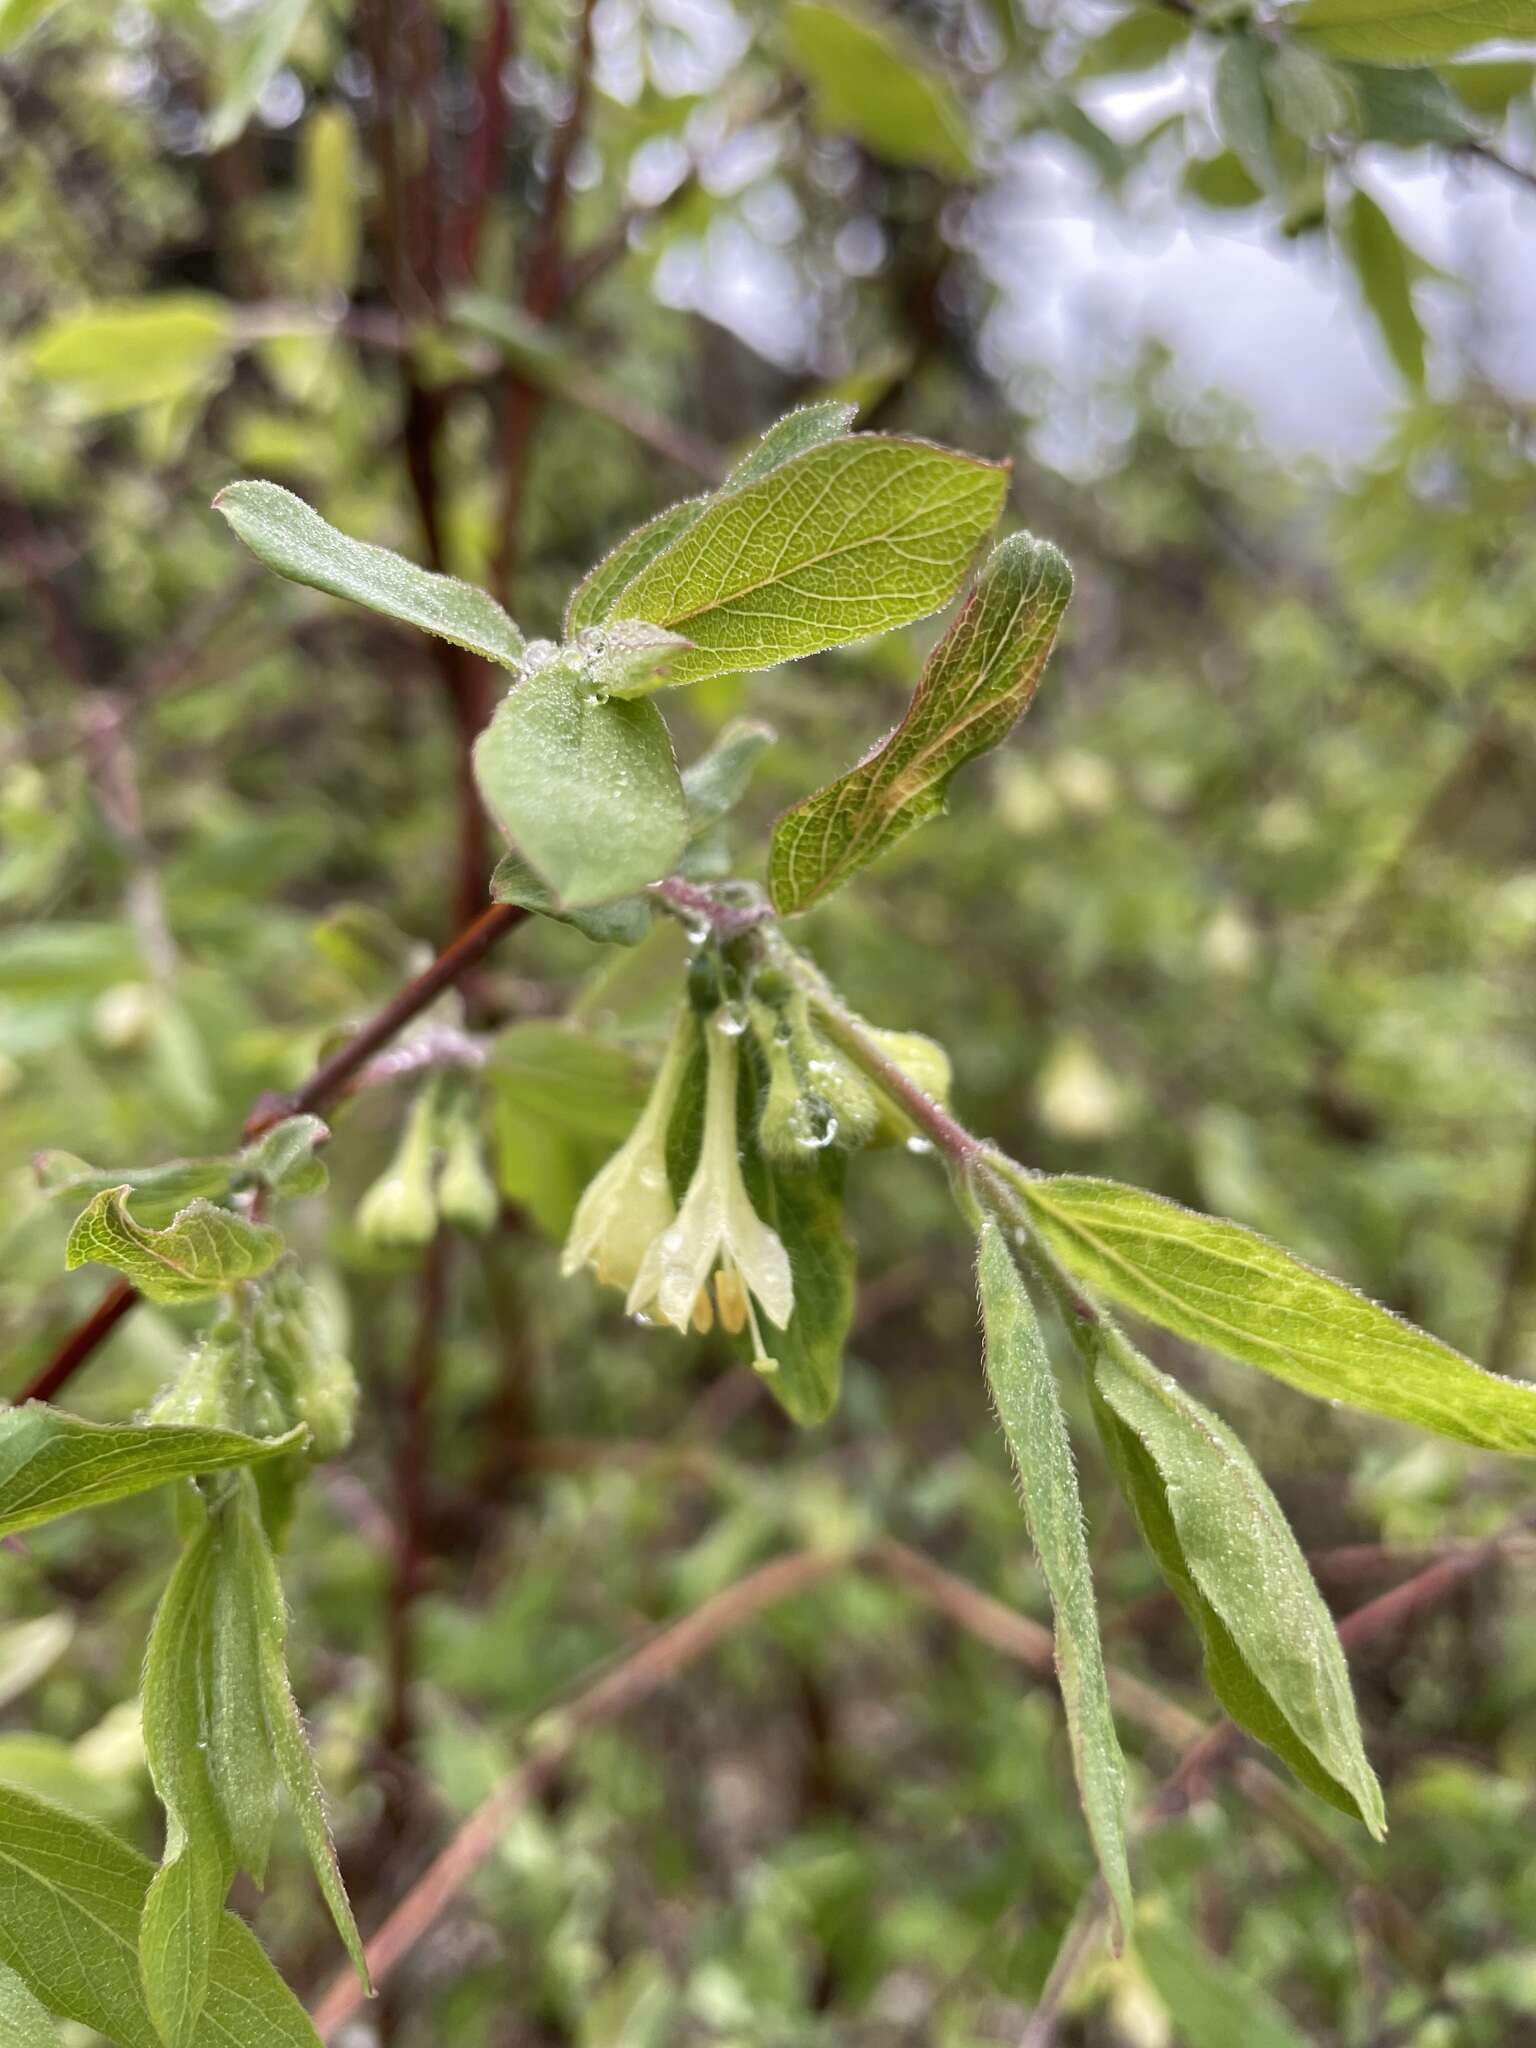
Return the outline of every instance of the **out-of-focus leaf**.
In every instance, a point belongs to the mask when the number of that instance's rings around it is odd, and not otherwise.
[[[823,444],[785,462],[763,481],[713,498],[692,524],[627,585],[611,615],[637,618],[684,633],[695,645],[672,663],[666,680],[673,685],[777,664],[909,623],[942,606],[960,584],[976,547],[1000,512],[1007,469],[925,443],[861,434]]]
[[[0,1627],[0,1707],[7,1705],[24,1692],[49,1670],[69,1645],[74,1635],[74,1623],[63,1610]]]
[[[290,1198],[322,1191],[329,1181],[326,1167],[318,1155],[318,1148],[329,1140],[329,1127],[317,1116],[302,1114],[284,1118],[243,1150],[238,1163],[243,1173],[264,1183],[275,1194]]]
[[[1348,77],[1330,59],[1300,42],[1284,41],[1273,52],[1266,68],[1264,84],[1271,105],[1278,119],[1311,148],[1323,147],[1331,137],[1348,132],[1354,123],[1356,109]]]
[[[1245,2048],[1305,2048],[1305,2038],[1262,1988],[1197,1943],[1166,1915],[1151,1916],[1139,1914],[1135,1932],[1135,1949],[1139,1960],[1186,2048],[1231,2048],[1238,2042]]]
[[[1079,1492],[1064,1417],[1036,1313],[1001,1228],[990,1215],[982,1221],[977,1266],[989,1387],[1017,1470],[1026,1513],[1055,1618],[1056,1659],[1081,1801],[1113,1908],[1122,1930],[1131,1925],[1132,1901],[1126,1850],[1123,1759],[1111,1712]]]
[[[296,582],[348,600],[441,637],[504,667],[516,667],[524,650],[523,636],[509,617],[489,594],[457,579],[427,571],[386,548],[354,540],[331,525],[300,498],[271,482],[251,481],[227,485],[212,502],[242,541],[268,567]]]
[[[138,1967],[138,1934],[146,1894],[154,1873],[151,1864],[104,1829],[13,1786],[0,1783],[0,1961],[14,1971],[49,2011],[101,2033],[121,2048],[164,2048],[145,2003]],[[318,2035],[244,1924],[227,1912],[221,1916],[201,2019],[191,2039],[196,2048],[318,2048]]]
[[[233,310],[225,301],[206,294],[169,293],[133,300],[104,303],[59,316],[31,333],[22,348],[31,371],[60,387],[78,416],[90,418],[179,399],[212,389],[224,378],[236,341]]]
[[[37,1402],[0,1410],[0,1535],[7,1535],[77,1510],[97,1506],[162,1485],[170,1480],[279,1456],[302,1441],[302,1429],[265,1441],[218,1429],[90,1423]]]
[[[559,910],[580,909],[631,894],[671,871],[688,840],[688,823],[683,789],[666,726],[650,702],[597,698],[563,660],[527,672],[499,704],[474,749],[475,777],[488,810]]]
[[[1160,4],[1135,4],[1086,45],[1077,67],[1077,77],[1092,77],[1147,70],[1163,62],[1186,42],[1194,24],[1174,9]]]
[[[1277,189],[1280,179],[1274,136],[1274,116],[1266,85],[1265,76],[1269,53],[1256,37],[1239,33],[1228,38],[1222,46],[1214,72],[1213,107],[1217,129],[1225,144],[1263,191]]]
[[[1359,111],[1359,131],[1366,138],[1403,146],[1425,143],[1455,146],[1477,136],[1478,131],[1439,73],[1423,67],[1399,68],[1355,64],[1346,67]]]
[[[874,18],[851,5],[826,6],[819,0],[791,0],[782,21],[790,62],[809,84],[821,126],[853,136],[876,156],[893,163],[920,165],[963,180],[974,173],[964,108],[945,77],[930,64],[920,46],[891,22]]]
[[[1536,38],[1536,10],[1529,0],[1307,0],[1284,16],[1285,26],[1334,53],[1372,63],[1424,64],[1491,40]]]
[[[486,1073],[497,1096],[517,1109],[598,1141],[616,1144],[629,1134],[645,1097],[643,1070],[630,1054],[589,1033],[560,1024],[530,1021],[511,1025],[497,1036]]]
[[[859,765],[783,814],[774,832],[769,881],[775,905],[784,914],[808,908],[943,809],[949,780],[962,764],[1000,743],[1028,707],[1046,663],[1073,585],[1067,562],[1053,546],[1022,534],[1005,541],[991,556],[966,604],[930,657],[902,723]]]
[[[1317,1398],[1335,1400],[1484,1448],[1529,1455],[1536,1452],[1536,1387],[1488,1373],[1443,1343],[1241,1225],[1203,1215],[1144,1190],[1103,1180],[1065,1176],[1020,1182],[1020,1190],[1044,1237],[1075,1273],[1127,1307],[1178,1334],[1255,1366]]]
[[[1380,206],[1365,193],[1357,190],[1351,199],[1347,224],[1348,247],[1366,304],[1397,368],[1410,387],[1422,389],[1425,375],[1424,334],[1412,299],[1409,256],[1394,226]]]
[[[1191,158],[1186,163],[1183,176],[1184,189],[1206,205],[1214,208],[1235,210],[1250,207],[1260,202],[1265,195],[1234,151],[1229,149],[1207,158]]]
[[[154,1230],[128,1213],[128,1184],[102,1191],[77,1218],[66,1245],[65,1262],[69,1270],[91,1261],[105,1264],[126,1275],[148,1300],[167,1304],[201,1300],[270,1269],[283,1250],[279,1232],[202,1199],[177,1212],[168,1226]]]
[[[25,35],[62,4],[62,0],[0,0],[0,53],[7,52],[22,40]]]
[[[349,293],[355,280],[359,240],[359,183],[352,121],[344,106],[328,105],[311,113],[302,131],[300,174],[304,208],[299,260],[300,277],[311,291]]]
[[[696,835],[728,815],[743,798],[758,760],[777,737],[773,728],[760,720],[734,720],[722,730],[709,749],[685,770],[682,777],[691,831]]]
[[[1536,81],[1536,64],[1518,60],[1455,63],[1443,67],[1439,74],[1460,101],[1475,113],[1491,116],[1503,116],[1514,100],[1530,93]]]
[[[234,1873],[233,1850],[211,1777],[203,1705],[211,1653],[210,1622],[214,1548],[210,1522],[205,1517],[184,1548],[159,1606],[146,1650],[142,1698],[145,1753],[166,1818],[165,1852],[144,1902],[139,1939],[140,1965],[147,2005],[166,2048],[187,2048],[194,2037],[206,1995],[226,1892]]]
[[[51,2016],[35,1997],[23,1980],[10,1969],[0,1966],[0,2040],[6,2048],[59,2048],[59,2034]]]
[[[1160,1374],[1115,1331],[1102,1331],[1089,1345],[1097,1415],[1113,1467],[1161,1569],[1202,1635],[1211,1687],[1233,1718],[1276,1751],[1307,1785],[1362,1821],[1377,1838],[1385,1832],[1381,1793],[1363,1748],[1347,1667],[1332,1620],[1279,1505],[1245,1449],[1224,1423],[1167,1376]]]
[[[228,33],[228,46],[218,67],[222,86],[205,130],[205,147],[210,150],[223,149],[240,136],[263,93],[282,66],[307,11],[309,0],[262,0],[260,5],[240,11]]]
[[[183,1159],[143,1168],[122,1167],[98,1168],[72,1154],[58,1151],[46,1151],[35,1155],[33,1165],[39,1186],[46,1195],[64,1200],[85,1200],[126,1186],[130,1189],[139,1220],[149,1222],[167,1218],[196,1199],[225,1195],[234,1177],[235,1165],[230,1158]]]

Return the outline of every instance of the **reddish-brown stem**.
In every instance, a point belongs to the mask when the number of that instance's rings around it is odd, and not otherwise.
[[[299,1090],[288,1096],[266,1096],[247,1121],[243,1135],[248,1143],[290,1115],[323,1111],[346,1087],[357,1072],[413,1018],[429,1006],[439,994],[462,979],[507,932],[531,914],[521,906],[497,904],[483,910],[424,971],[408,984],[346,1043],[319,1066]]]
[[[456,277],[467,281],[473,274],[480,239],[496,180],[507,132],[507,102],[501,78],[512,53],[512,19],[509,0],[492,0],[476,71],[476,94],[478,118],[467,148],[462,203],[456,227],[453,261]]]
[[[542,212],[534,236],[523,283],[523,309],[539,321],[549,320],[559,309],[565,296],[563,236],[570,167],[585,128],[591,89],[594,0],[583,0],[575,56],[569,109],[554,138]],[[522,518],[533,439],[545,395],[511,363],[503,373],[498,438],[498,460],[501,476],[499,537],[492,567],[492,587],[502,603],[509,606],[517,569]]]
[[[243,1135],[248,1143],[291,1114],[323,1112],[343,1093],[360,1069],[440,994],[467,974],[502,936],[530,914],[520,906],[492,905],[480,915],[428,966],[290,1095],[264,1095],[245,1124]],[[140,1297],[126,1282],[118,1282],[92,1313],[70,1334],[18,1398],[50,1400],[105,1339]]]
[[[127,1280],[119,1280],[110,1289],[95,1309],[63,1342],[48,1362],[18,1395],[18,1401],[50,1401],[140,1299],[137,1291]]]

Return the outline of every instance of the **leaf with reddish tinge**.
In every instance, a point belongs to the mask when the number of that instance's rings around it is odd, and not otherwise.
[[[1019,534],[995,549],[959,617],[932,653],[902,723],[857,766],[781,816],[774,835],[769,882],[776,907],[785,914],[807,908],[943,809],[948,780],[963,763],[1000,743],[1027,708],[1041,677],[1072,588],[1071,569],[1053,545]]]

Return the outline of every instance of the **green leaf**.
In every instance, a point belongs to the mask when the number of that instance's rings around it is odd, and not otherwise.
[[[126,1203],[131,1190],[127,1184],[101,1192],[75,1221],[66,1244],[65,1264],[71,1270],[91,1261],[105,1264],[125,1274],[147,1299],[159,1303],[181,1303],[201,1300],[270,1269],[283,1249],[280,1233],[201,1199],[180,1210],[165,1228],[151,1229],[131,1216]]]
[[[299,274],[312,292],[350,293],[356,276],[359,242],[359,177],[352,120],[345,107],[336,104],[318,107],[305,122],[300,145],[300,176],[303,195],[303,225],[298,257]]]
[[[644,1074],[634,1056],[595,1035],[564,1024],[530,1020],[511,1025],[497,1036],[486,1068],[487,1076],[498,1099],[510,1107],[606,1145],[620,1143],[631,1131],[647,1094]]]
[[[209,1770],[204,1709],[210,1663],[210,1603],[214,1550],[210,1523],[205,1516],[180,1557],[157,1611],[146,1652],[142,1698],[145,1751],[151,1777],[166,1814],[165,1853],[144,1902],[138,1942],[146,2004],[166,2048],[190,2048],[206,1995],[225,1897],[234,1869],[230,1840]]]
[[[1479,131],[1438,73],[1425,68],[1395,68],[1354,64],[1346,67],[1359,113],[1358,130],[1364,137],[1397,145],[1440,144],[1453,147],[1477,137]]]
[[[648,899],[638,894],[583,909],[561,910],[550,889],[515,851],[502,856],[490,878],[489,893],[494,901],[519,905],[570,926],[595,943],[631,946],[639,943],[650,927],[653,917]]]
[[[1069,1176],[1022,1181],[1019,1188],[1045,1239],[1076,1274],[1137,1313],[1189,1339],[1262,1369],[1309,1394],[1413,1424],[1478,1447],[1522,1454],[1536,1453],[1536,1387],[1494,1375],[1369,1299],[1238,1224],[1202,1215],[1149,1192],[1109,1181]]]
[[[237,1865],[263,1885],[277,1811],[277,1768],[263,1704],[262,1642],[264,1621],[246,1561],[246,1531],[237,1498],[231,1498],[212,1517],[213,1569],[210,1610],[207,1747],[208,1767]]]
[[[1425,371],[1423,331],[1412,298],[1409,261],[1405,247],[1384,211],[1365,192],[1357,190],[1351,199],[1347,225],[1347,243],[1366,303],[1400,375],[1415,389],[1423,389]]]
[[[579,909],[630,894],[670,872],[687,842],[686,802],[667,730],[653,704],[597,699],[584,689],[563,660],[529,671],[502,700],[474,748],[475,778],[490,813],[559,910]]]
[[[573,638],[579,631],[604,623],[624,589],[641,571],[693,525],[710,499],[703,496],[673,505],[627,536],[588,573],[569,598],[565,619],[566,637]]]
[[[1226,145],[1260,188],[1268,192],[1279,188],[1281,177],[1275,147],[1273,111],[1264,79],[1270,53],[1256,37],[1238,32],[1224,41],[1214,70],[1213,109],[1217,130]]]
[[[762,668],[910,623],[943,605],[958,587],[978,543],[997,517],[1006,487],[1007,469],[925,443],[862,434],[823,444],[792,458],[756,484],[721,494],[623,589],[612,615],[640,619],[684,633],[695,645],[672,663],[667,681],[674,684]]]
[[[0,1537],[78,1510],[95,1507],[160,1486],[170,1480],[265,1460],[294,1449],[303,1438],[301,1429],[266,1441],[216,1429],[90,1423],[37,1402],[0,1410]]]
[[[1458,63],[1445,67],[1439,74],[1459,100],[1476,114],[1503,118],[1513,100],[1529,94],[1536,83],[1536,64],[1515,60]]]
[[[744,796],[759,757],[778,738],[775,729],[760,720],[732,720],[718,735],[710,748],[683,772],[682,778],[691,832],[694,836],[718,823],[734,809]]]
[[[1186,162],[1183,177],[1184,189],[1210,208],[1234,210],[1250,207],[1260,202],[1264,195],[1261,186],[1256,183],[1236,153],[1229,149],[1209,158],[1191,158]]]
[[[816,0],[792,0],[782,18],[790,62],[810,86],[820,126],[852,136],[876,156],[893,163],[919,165],[960,180],[974,175],[965,109],[944,76],[930,65],[920,45],[890,22],[873,18],[848,5],[833,7]]]
[[[307,11],[308,0],[263,0],[263,4],[238,15],[217,68],[222,84],[205,132],[204,145],[209,151],[228,147],[242,133],[265,89],[280,70]]]
[[[7,2048],[59,2048],[59,2034],[51,2016],[35,1997],[24,1981],[8,1968],[0,1967],[0,2042]]]
[[[1049,544],[1021,534],[1006,541],[992,554],[959,616],[929,658],[905,717],[892,733],[856,767],[793,807],[775,826],[770,863],[770,889],[775,905],[785,915],[805,908],[839,886],[943,808],[949,781],[960,765],[1000,743],[1027,709],[1047,662],[1073,584],[1066,560]]]
[[[1155,0],[1153,4],[1135,5],[1086,46],[1075,72],[1078,78],[1094,77],[1145,70],[1162,63],[1187,41],[1193,26],[1193,21]]]
[[[1186,2048],[1277,2048],[1305,2048],[1305,2038],[1262,1988],[1196,1942],[1170,1918],[1140,1914],[1135,1931],[1136,1954]]]
[[[33,1167],[40,1189],[48,1196],[81,1201],[128,1186],[140,1221],[166,1220],[198,1197],[216,1197],[226,1194],[234,1178],[234,1162],[226,1157],[175,1160],[144,1168],[124,1167],[98,1168],[72,1154],[60,1151],[45,1151],[34,1156]]]
[[[1309,0],[1282,18],[1288,28],[1336,54],[1369,62],[1419,64],[1441,58],[1490,40],[1536,38],[1536,4],[1531,0]]]
[[[315,1763],[288,1679],[284,1645],[287,1627],[285,1603],[275,1560],[249,1488],[242,1487],[225,1512],[225,1566],[233,1599],[245,1608],[254,1632],[260,1703],[279,1773],[294,1806],[310,1861],[334,1922],[365,1990],[371,1989],[363,1949],[337,1863]]]
[[[630,534],[592,569],[569,599],[565,622],[567,638],[607,620],[624,588],[651,562],[695,523],[712,499],[711,493],[675,504]],[[758,482],[798,454],[843,435],[857,413],[857,406],[826,400],[800,408],[778,420],[734,466],[726,482],[727,490]]]
[[[95,306],[58,317],[32,332],[23,343],[23,359],[35,374],[61,387],[77,417],[92,418],[186,397],[212,388],[224,379],[236,340],[233,310],[227,302],[207,294],[167,293]]]
[[[62,0],[0,0],[0,53],[8,52],[62,4]]]
[[[1164,1575],[1202,1635],[1211,1689],[1237,1723],[1275,1750],[1305,1783],[1381,1836],[1385,1820],[1380,1790],[1364,1751],[1346,1663],[1333,1623],[1278,1503],[1243,1446],[1225,1424],[1112,1330],[1089,1333],[1086,1341],[1097,1419],[1115,1473]]]
[[[0,1963],[10,1966],[48,2010],[103,2034],[120,2048],[161,2048],[144,1999],[137,1959],[139,1925],[154,1866],[102,1828],[11,1785],[0,1783]],[[201,2019],[192,2038],[196,2048],[319,2048],[314,2029],[243,1923],[227,1912],[221,1916]]]
[[[1274,50],[1267,65],[1264,84],[1276,117],[1311,149],[1323,148],[1333,136],[1346,133],[1354,126],[1356,107],[1347,78],[1334,63],[1302,43],[1287,40]]]
[[[761,1079],[745,1059],[737,1125],[743,1134],[743,1175],[755,1209],[778,1234],[789,1257],[794,1287],[794,1309],[786,1328],[763,1333],[778,1370],[765,1376],[765,1385],[799,1426],[812,1428],[835,1410],[840,1390],[843,1357],[854,1313],[856,1290],[856,1252],[843,1224],[847,1154],[831,1145],[808,1154],[804,1164],[788,1168],[765,1158],[756,1140],[757,1090]]]
[[[322,1191],[328,1185],[328,1171],[316,1152],[330,1137],[329,1127],[317,1116],[302,1114],[284,1118],[240,1153],[239,1164],[243,1173],[263,1183],[276,1195],[290,1198]]]
[[[979,1236],[978,1269],[988,1382],[1018,1473],[1026,1513],[1055,1617],[1056,1658],[1081,1800],[1112,1905],[1122,1929],[1131,1925],[1132,1903],[1126,1852],[1123,1761],[1110,1707],[1080,1499],[1064,1417],[1036,1314],[1002,1231],[992,1217],[984,1217]]]
[[[427,571],[388,549],[351,538],[329,524],[303,500],[271,482],[251,481],[227,485],[212,502],[243,543],[267,566],[283,576],[439,636],[504,667],[516,667],[525,648],[522,634],[498,603],[485,592],[455,578]]]

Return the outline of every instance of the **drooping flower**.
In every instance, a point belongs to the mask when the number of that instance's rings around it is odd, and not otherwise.
[[[676,1217],[649,1244],[630,1289],[627,1305],[633,1314],[654,1314],[680,1331],[709,1327],[713,1317],[707,1285],[713,1273],[715,1301],[722,1324],[731,1331],[749,1327],[758,1369],[771,1370],[753,1307],[753,1298],[773,1325],[787,1327],[794,1305],[791,1267],[782,1240],[756,1212],[742,1176],[737,1126],[737,1092],[740,1028],[729,1012],[721,1011],[706,1030],[707,1080],[703,1131],[699,1160]]]
[[[678,1019],[649,1097],[630,1136],[588,1185],[577,1207],[562,1256],[561,1271],[566,1277],[589,1265],[600,1283],[628,1291],[633,1286],[648,1248],[669,1228],[676,1214],[666,1169],[666,1137],[677,1095],[695,1040],[697,1027],[692,1012],[685,1008]]]

